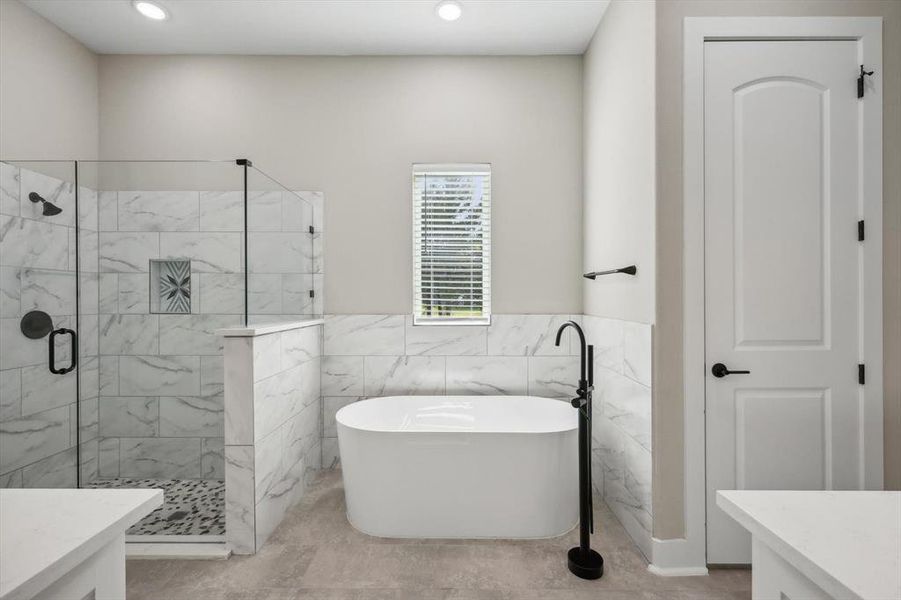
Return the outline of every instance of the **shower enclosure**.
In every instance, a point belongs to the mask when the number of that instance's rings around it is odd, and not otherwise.
[[[222,342],[217,330],[242,324],[315,317],[321,313],[322,282],[316,214],[322,209],[320,195],[292,192],[245,160],[229,161],[106,161],[0,162],[0,487],[162,487],[167,504],[131,529],[130,535],[180,536],[180,540],[219,540],[224,533]]]

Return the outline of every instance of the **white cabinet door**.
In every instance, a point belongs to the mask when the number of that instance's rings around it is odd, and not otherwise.
[[[857,222],[860,217],[861,123],[855,82],[858,66],[856,41],[720,41],[705,43],[705,191],[706,378],[708,562],[712,564],[750,563],[750,536],[715,505],[714,494],[719,489],[858,489],[862,481],[861,431],[862,389],[858,384],[861,278]],[[715,363],[751,373],[716,377],[710,372]]]

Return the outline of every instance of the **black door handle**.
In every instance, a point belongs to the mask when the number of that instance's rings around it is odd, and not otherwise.
[[[746,370],[738,370],[732,371],[727,368],[723,363],[717,363],[712,366],[711,372],[714,376],[718,378],[724,377],[728,375],[739,374],[750,374],[750,371]]]
[[[61,328],[51,332],[49,338],[49,369],[52,374],[66,374],[74,370],[77,365],[77,337],[75,331],[67,328]],[[70,361],[70,365],[61,369],[57,369],[55,363],[55,337],[59,334],[66,334],[70,335],[71,352]]]

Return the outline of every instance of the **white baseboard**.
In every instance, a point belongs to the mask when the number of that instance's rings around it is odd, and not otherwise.
[[[183,542],[163,543],[157,542],[151,543],[131,542],[126,544],[126,559],[191,559],[214,560],[226,559],[231,554],[224,543],[189,543]]]
[[[662,568],[650,563],[648,566],[648,571],[656,576],[667,577],[702,576],[708,575],[708,569],[705,567],[680,567]]]
[[[703,576],[708,574],[706,562],[706,554],[704,549],[684,538],[664,540],[652,538],[652,550],[650,563],[648,567],[649,572],[659,576],[673,577],[680,576]]]

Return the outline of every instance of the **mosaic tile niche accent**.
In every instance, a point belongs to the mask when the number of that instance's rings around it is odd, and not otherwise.
[[[158,314],[191,314],[191,262],[187,260],[150,260],[150,312]]]

